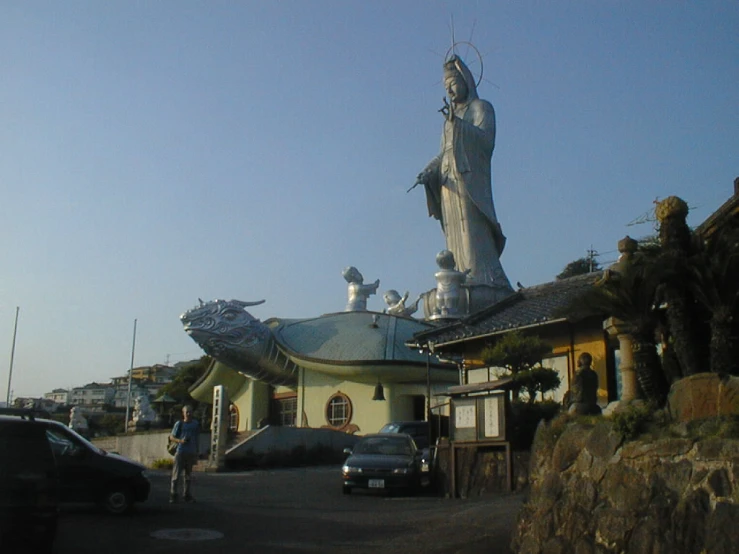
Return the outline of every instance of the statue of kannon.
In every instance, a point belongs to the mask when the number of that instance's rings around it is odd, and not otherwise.
[[[506,241],[495,213],[491,184],[491,160],[495,142],[496,128],[494,107],[487,101],[478,98],[475,81],[469,69],[457,55],[452,55],[444,64],[444,83],[448,99],[444,97],[444,106],[439,110],[445,118],[441,139],[441,150],[417,176],[416,185],[421,184],[425,186],[429,214],[440,221],[446,240],[446,249],[453,253],[459,271],[467,272],[467,285],[487,285],[501,291],[502,296],[513,291],[499,260]]]

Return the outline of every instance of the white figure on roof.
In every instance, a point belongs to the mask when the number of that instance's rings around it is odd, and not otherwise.
[[[404,305],[409,295],[408,291],[401,297],[397,290],[391,289],[384,293],[383,298],[388,306],[383,312],[393,315],[409,317],[417,311],[419,302],[421,297],[419,296],[414,303],[409,306]]]
[[[451,318],[456,318],[460,317],[460,296],[462,293],[462,286],[465,282],[470,269],[463,272],[455,269],[455,263],[454,254],[449,250],[442,250],[435,258],[440,270],[434,274],[437,282],[436,295],[436,313],[431,317],[436,319]]]
[[[348,303],[345,311],[367,311],[367,301],[370,295],[375,294],[380,282],[378,278],[373,284],[364,284],[362,274],[353,266],[349,266],[343,270],[342,275],[348,283]]]

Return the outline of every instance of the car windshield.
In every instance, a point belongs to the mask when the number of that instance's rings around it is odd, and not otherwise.
[[[357,443],[354,449],[354,454],[396,455],[412,455],[410,443],[408,440],[398,437],[373,437],[366,438]]]
[[[381,428],[379,432],[382,433],[399,433],[400,431],[400,425],[396,423],[388,423]]]

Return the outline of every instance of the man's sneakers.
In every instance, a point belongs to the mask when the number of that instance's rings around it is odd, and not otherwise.
[[[187,503],[194,503],[195,501],[195,499],[189,494],[184,497],[184,501]]]
[[[173,504],[178,502],[178,496],[175,494],[170,494],[169,501],[170,504]]]

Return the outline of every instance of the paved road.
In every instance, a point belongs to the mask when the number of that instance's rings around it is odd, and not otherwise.
[[[338,466],[219,474],[195,474],[193,484],[196,504],[167,504],[168,473],[156,472],[152,477],[152,494],[147,502],[138,506],[134,513],[122,517],[106,516],[87,506],[64,507],[56,543],[56,554],[169,554],[247,552],[251,554],[292,553],[433,553],[490,554],[507,553],[511,527],[522,501],[522,495],[493,495],[467,500],[454,500],[422,495],[417,497],[393,496],[357,491],[350,496],[341,495]],[[156,537],[173,531],[184,541]],[[196,540],[209,532],[212,537],[206,540]]]

